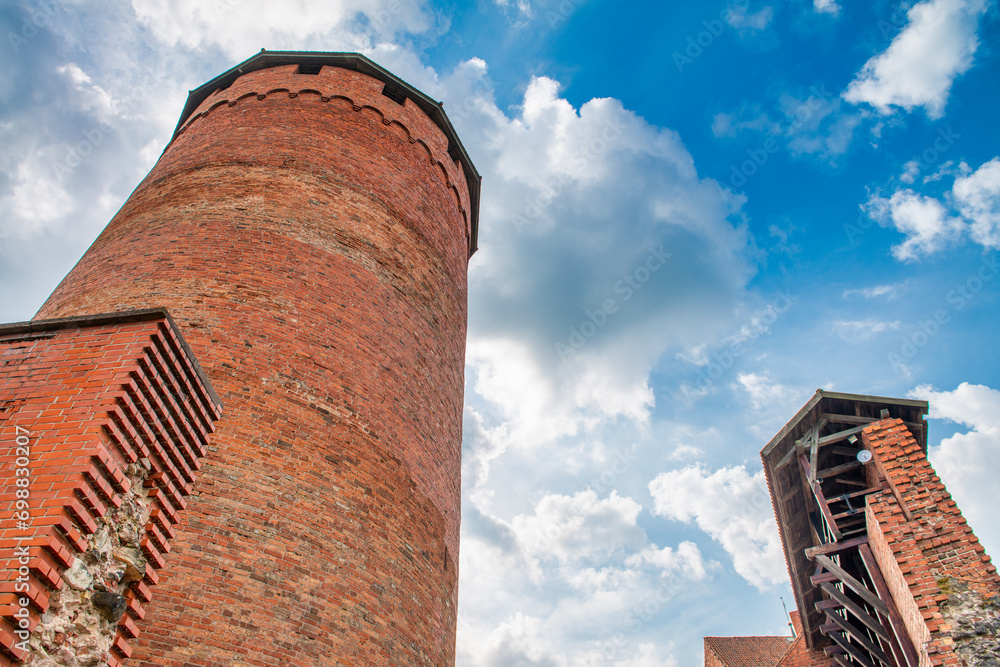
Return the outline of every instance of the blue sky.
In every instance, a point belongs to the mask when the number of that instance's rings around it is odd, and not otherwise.
[[[602,0],[481,0],[475,3],[410,0],[192,0],[14,1],[0,5],[0,204],[0,322],[29,319],[146,173],[167,142],[188,91],[261,49],[360,51],[443,102],[484,179],[479,252],[472,258],[464,447],[459,665],[636,666],[699,664],[704,635],[781,634],[786,628],[779,597],[791,598],[757,452],[818,388],[931,400],[931,458],[990,552],[1000,551],[1000,530],[990,505],[1000,492],[1000,356],[997,347],[1000,227],[1000,22],[996,3],[980,0],[850,3],[843,0],[623,4]]]

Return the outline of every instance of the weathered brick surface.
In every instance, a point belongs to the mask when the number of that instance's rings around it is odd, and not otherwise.
[[[206,100],[71,274],[41,309],[39,318],[157,305],[168,306],[227,407],[180,526],[155,596],[145,607],[146,625],[127,664],[160,666],[392,664],[446,665],[454,662],[467,263],[470,246],[467,186],[439,128],[409,100],[402,106],[381,94],[382,83],[353,71],[327,67],[318,75],[298,74],[293,66],[253,71]]]
[[[958,586],[983,602],[979,610],[982,622],[996,621],[997,612],[987,609],[1000,593],[1000,576],[918,443],[901,420],[884,420],[868,426],[863,433],[864,446],[873,452],[878,475],[892,487],[869,496],[866,514],[870,545],[908,631],[919,654],[921,667],[933,665],[960,666],[968,663],[956,646],[972,647],[983,638],[965,637],[956,645],[953,625],[954,587]],[[891,489],[898,493],[899,502]]]
[[[56,590],[64,590],[63,572],[90,546],[89,539],[102,525],[105,536],[122,528],[122,499],[146,525],[134,544],[156,538],[144,550],[153,567],[147,567],[144,579],[130,583],[122,593],[148,600],[169,547],[173,520],[161,529],[147,514],[171,505],[183,506],[191,486],[184,481],[181,469],[197,469],[221,407],[195,366],[175,328],[161,311],[93,319],[91,323],[38,323],[0,327],[0,522],[0,645],[1,665],[39,653],[19,650],[14,642],[22,596],[30,598],[30,630],[35,631]],[[108,627],[105,649],[117,646],[103,658],[113,666],[130,651],[129,641],[140,633],[140,626],[126,613],[116,629]],[[141,459],[148,459],[148,493],[132,486],[129,473]],[[26,564],[16,556],[19,546],[30,546]],[[67,650],[74,650],[76,637],[65,637]],[[27,577],[18,569],[23,564],[31,571]],[[28,475],[15,474],[15,469],[25,469]]]

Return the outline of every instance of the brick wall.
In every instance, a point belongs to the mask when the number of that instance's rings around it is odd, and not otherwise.
[[[179,514],[183,511],[221,405],[171,321],[159,311],[58,322],[47,321],[0,326],[0,472],[3,481],[0,499],[0,616],[0,666],[24,659],[70,655],[116,666],[131,653],[130,642],[139,634],[159,569],[164,567]],[[110,616],[103,618],[99,606],[102,600]]]
[[[932,665],[980,665],[978,655],[995,657],[1000,646],[996,632],[1000,627],[1000,610],[995,603],[1000,591],[1000,576],[917,442],[900,420],[884,420],[868,426],[863,433],[864,446],[873,452],[877,471],[889,488],[869,497],[866,512],[870,544],[920,658],[921,667]],[[965,616],[972,618],[971,625],[993,629],[985,632],[963,629],[960,633],[955,625],[967,622]]]
[[[291,65],[250,72],[204,102],[100,237],[39,312],[41,318],[166,304],[227,406],[198,485],[186,511],[156,598],[148,607],[148,631],[136,643],[133,665],[206,665],[450,664],[454,662],[460,505],[460,464],[470,223],[468,187],[440,129],[411,101],[400,104],[382,94],[383,83],[352,70],[324,67],[319,75],[300,74]]]

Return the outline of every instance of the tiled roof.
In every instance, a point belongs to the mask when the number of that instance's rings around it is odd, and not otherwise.
[[[747,637],[705,637],[705,649],[712,652],[719,661],[726,667],[774,667],[789,648],[791,641],[789,637],[775,636],[749,636]]]

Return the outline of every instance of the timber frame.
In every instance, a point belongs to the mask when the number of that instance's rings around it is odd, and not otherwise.
[[[788,568],[808,648],[822,651],[839,667],[917,667],[917,654],[868,544],[865,507],[867,495],[880,491],[895,492],[878,474],[874,458],[864,463],[862,431],[871,423],[891,418],[902,420],[926,453],[928,402],[819,391],[774,438],[761,453]]]

